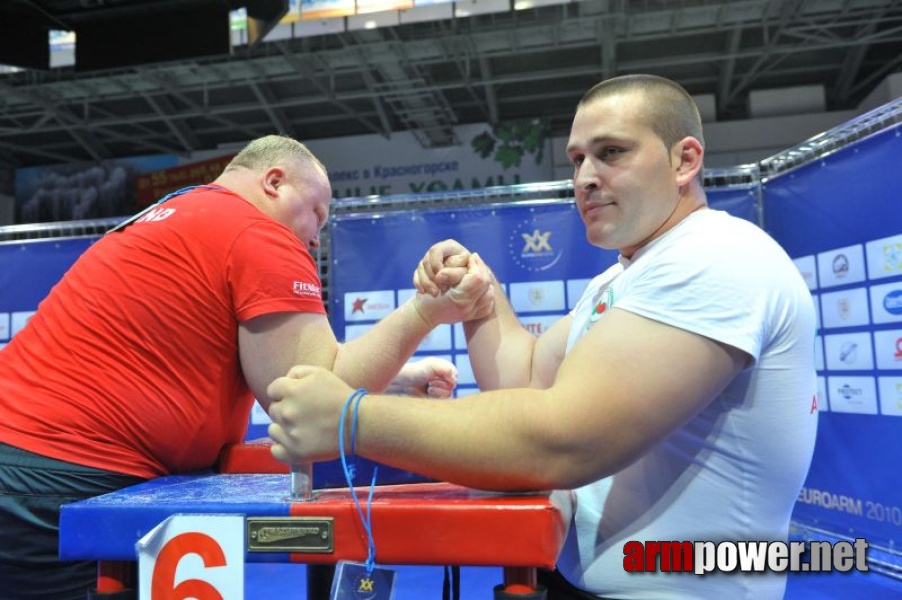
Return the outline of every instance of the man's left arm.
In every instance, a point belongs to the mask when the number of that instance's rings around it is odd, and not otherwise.
[[[747,362],[749,355],[713,340],[614,308],[594,325],[563,360],[554,383],[547,389],[510,389],[474,394],[446,404],[373,395],[360,402],[357,450],[359,455],[400,468],[475,488],[502,490],[565,489],[577,487],[619,471],[687,422],[721,392]],[[274,455],[282,461],[294,455],[306,460],[324,460],[336,457],[339,413],[350,390],[327,373],[302,368],[269,386],[275,400],[270,410]],[[295,418],[303,410],[304,421]]]

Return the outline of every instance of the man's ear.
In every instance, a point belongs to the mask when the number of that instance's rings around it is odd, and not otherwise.
[[[270,197],[274,197],[278,195],[278,188],[283,184],[286,174],[284,169],[280,167],[271,167],[266,170],[263,176],[263,185],[265,194]]]
[[[695,137],[687,136],[674,145],[674,150],[673,163],[676,167],[677,185],[682,186],[687,184],[696,178],[703,165],[703,160],[704,150],[701,144]]]

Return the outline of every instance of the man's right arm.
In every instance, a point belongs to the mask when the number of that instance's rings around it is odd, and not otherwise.
[[[467,341],[468,352],[476,381],[483,390],[527,387],[542,389],[550,387],[560,364],[563,359],[571,317],[566,316],[558,320],[539,337],[529,332],[522,324],[502,291],[502,287],[492,275],[496,292],[494,310],[485,318],[465,322],[463,326]]]
[[[472,270],[491,280],[495,293],[494,309],[484,318],[469,320],[463,323],[470,360],[477,383],[484,390],[518,387],[547,388],[551,385],[564,355],[571,319],[569,315],[558,320],[538,338],[524,328],[503,292],[503,288],[489,268],[476,254],[472,254],[456,240],[446,240],[436,244],[427,252],[414,275],[415,286],[422,292],[435,294],[450,293],[445,282],[455,278],[446,274],[465,264]]]

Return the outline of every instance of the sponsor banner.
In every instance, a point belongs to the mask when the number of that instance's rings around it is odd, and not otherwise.
[[[861,287],[836,292],[824,293],[820,295],[822,325],[826,328],[833,328],[866,325],[870,322],[868,310],[867,288]]]
[[[2,312],[0,315],[0,341],[5,341],[11,338],[10,321],[10,313],[6,312]]]
[[[873,286],[870,288],[871,310],[873,317],[873,322],[877,324],[897,322],[902,322],[902,281],[893,283]]]
[[[356,321],[379,320],[395,309],[395,290],[365,290],[363,291],[348,292],[344,294],[344,317],[346,321]]]
[[[395,132],[389,140],[378,134],[308,141],[307,145],[328,169],[334,196],[338,198],[433,193],[526,183],[551,181],[554,176],[550,140],[546,135],[547,128],[539,119],[497,125],[479,124],[460,125],[453,128],[454,134],[462,142],[453,146],[438,148],[424,148],[411,131]]]
[[[897,417],[902,416],[902,377],[878,377],[878,383],[880,402],[880,414]]]
[[[522,313],[543,312],[555,311],[560,313],[566,309],[564,281],[534,281],[532,282],[510,283],[510,299],[512,307],[518,314]]]
[[[135,208],[139,209],[150,205],[169,193],[188,186],[205,184],[209,183],[218,177],[234,156],[234,153],[223,156],[139,175],[135,177]]]
[[[803,277],[809,290],[814,290],[818,289],[817,270],[816,261],[814,255],[810,255],[794,259],[793,260],[800,273]]]
[[[841,537],[867,537],[872,543],[891,548],[902,546],[902,488],[892,476],[892,466],[902,462],[902,447],[898,442],[895,377],[900,374],[894,358],[898,326],[882,325],[902,322],[902,273],[899,261],[900,226],[899,195],[902,172],[897,166],[902,149],[902,125],[896,124],[816,161],[770,179],[762,187],[762,206],[769,233],[785,248],[807,280],[811,256],[817,256],[817,273],[808,283],[809,289],[818,290],[822,327],[847,327],[850,320],[861,323],[862,315],[856,296],[843,320],[840,293],[829,297],[822,289],[832,294],[846,287],[867,288],[869,321],[852,327],[872,333],[874,368],[861,372],[822,370],[817,384],[823,400],[813,461],[792,518],[797,525],[835,533]],[[859,198],[863,201],[852,208],[848,198]]]
[[[877,368],[881,370],[902,370],[902,329],[879,331],[874,332],[874,342]]]
[[[871,341],[871,334],[867,332],[845,334],[829,335],[824,336],[825,353],[827,370],[873,370],[874,364]]]
[[[817,254],[818,276],[821,287],[824,288],[860,282],[865,280],[866,273],[863,249],[861,245],[854,245]]]
[[[895,276],[902,276],[902,234],[867,242],[866,249],[868,275],[871,280]]]
[[[829,376],[827,380],[828,401],[832,412],[838,412],[874,415],[878,414],[875,380],[873,377],[853,377]]]

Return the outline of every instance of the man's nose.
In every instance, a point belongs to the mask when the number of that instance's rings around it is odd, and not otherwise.
[[[574,181],[574,186],[579,189],[590,189],[598,186],[598,174],[592,162],[588,160],[579,165],[575,174]]]

